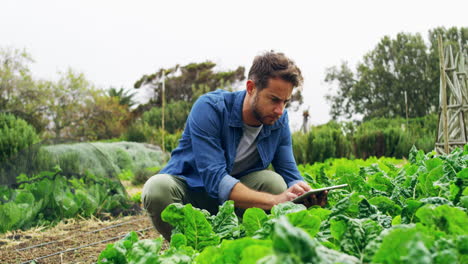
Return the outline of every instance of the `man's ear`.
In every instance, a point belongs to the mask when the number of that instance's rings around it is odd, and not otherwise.
[[[246,84],[247,93],[252,96],[254,93],[254,91],[256,88],[254,81],[250,80],[248,80]]]

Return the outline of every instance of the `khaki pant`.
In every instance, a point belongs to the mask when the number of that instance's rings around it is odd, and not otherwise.
[[[168,241],[171,235],[172,227],[161,219],[161,212],[171,203],[191,204],[195,207],[208,210],[212,214],[216,214],[218,210],[219,204],[218,200],[211,197],[205,192],[197,192],[189,190],[184,178],[166,174],[158,174],[150,178],[144,185],[142,193],[142,199],[144,206],[150,217],[154,226]],[[283,178],[275,172],[267,170],[262,170],[245,175],[239,179],[246,186],[254,190],[276,194],[283,192],[288,188]]]

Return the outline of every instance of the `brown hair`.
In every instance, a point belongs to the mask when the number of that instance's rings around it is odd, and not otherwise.
[[[252,65],[249,71],[248,78],[254,82],[259,92],[260,91],[267,87],[270,78],[279,78],[283,80],[291,83],[294,87],[298,87],[302,85],[303,79],[300,69],[296,65],[292,60],[287,57],[282,53],[278,52],[271,51],[255,57]]]

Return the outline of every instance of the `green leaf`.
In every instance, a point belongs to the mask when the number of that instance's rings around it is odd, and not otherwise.
[[[464,180],[468,180],[468,167],[466,168],[465,168],[459,172],[457,173],[457,177]]]
[[[420,219],[421,223],[425,225],[442,231],[448,234],[459,235],[468,235],[468,229],[466,228],[468,221],[468,217],[466,213],[461,210],[457,208],[451,207],[447,205],[436,206],[428,204],[422,207],[416,212],[416,216]]]
[[[354,257],[327,248],[322,245],[316,240],[312,238],[304,231],[291,225],[288,221],[286,217],[281,217],[275,225],[275,231],[273,235],[273,243],[274,255],[263,259],[258,263],[326,263],[359,263],[359,260]]]
[[[432,245],[433,241],[428,234],[429,232],[423,228],[419,228],[413,225],[402,225],[393,228],[382,234],[383,240],[379,248],[373,257],[372,262],[375,263],[404,263],[406,258],[410,258],[416,253],[428,253],[423,249],[419,248],[418,252],[412,252],[411,246],[418,245],[422,242],[426,249]],[[419,262],[410,262],[414,264]]]
[[[185,246],[187,246],[187,238],[181,233],[173,233],[171,236],[170,244],[171,248],[179,248]]]
[[[138,240],[138,237],[136,233],[132,231],[126,235],[123,239],[113,244],[108,244],[105,250],[101,252],[100,256],[98,258],[98,263],[107,263],[124,264],[128,263],[126,257],[127,253]]]
[[[335,218],[330,220],[330,231],[332,235],[335,240],[340,241],[342,238],[347,229],[347,224],[345,220],[339,220]]]
[[[254,245],[247,247],[242,251],[241,255],[241,259],[239,263],[240,264],[254,264],[264,257],[272,253],[272,248],[270,243],[268,246],[260,245]]]
[[[332,212],[331,210],[325,209],[318,206],[313,206],[308,209],[311,214],[319,217],[321,221],[326,221]]]
[[[272,244],[270,240],[259,240],[248,237],[235,240],[223,240],[219,247],[209,247],[202,251],[200,255],[197,256],[195,261],[202,264],[207,263],[254,263],[261,258],[272,252]],[[255,249],[260,249],[259,252],[252,251]]]
[[[377,207],[379,211],[380,211],[385,214],[388,214],[394,216],[400,214],[402,210],[402,208],[389,198],[384,196],[377,196],[379,197],[374,197],[370,199],[369,198],[369,203]]]
[[[303,205],[301,204],[296,204],[292,202],[286,202],[273,206],[273,207],[271,211],[271,216],[275,218],[279,218],[281,216],[291,213],[300,211],[308,209]]]
[[[263,210],[259,208],[250,208],[245,211],[245,212],[243,216],[243,224],[246,231],[247,236],[253,236],[257,230],[260,230],[265,222],[266,222],[268,218],[267,215],[264,210]]]
[[[196,250],[200,251],[207,246],[213,245],[217,245],[221,238],[213,231],[212,227],[204,215],[199,209],[193,208],[191,204],[188,204],[184,206],[180,204],[175,203],[168,206],[161,214],[162,220],[167,222],[185,235],[187,239],[187,245],[192,247]]]
[[[400,259],[404,262],[409,263],[428,264],[432,264],[433,260],[430,252],[426,247],[424,243],[418,238],[420,237],[415,236],[409,241],[407,245],[408,247],[408,252],[407,256],[404,256]]]
[[[239,237],[240,235],[239,225],[237,216],[234,211],[234,201],[226,201],[219,209],[218,214],[214,218],[212,223],[213,231],[219,235],[220,239],[231,239]]]
[[[161,238],[153,240],[146,239],[135,242],[127,255],[127,259],[130,263],[141,264],[150,263],[154,263],[158,261],[158,254],[161,248],[162,244],[162,240]]]
[[[406,224],[413,223],[415,219],[414,220],[414,216],[416,212],[423,204],[422,202],[414,200],[407,200],[407,202],[405,206],[403,208],[401,214],[401,223]]]
[[[306,210],[305,210],[297,212],[288,214],[286,216],[291,224],[298,228],[302,228],[305,231],[312,237],[313,237],[319,232],[321,221],[319,217],[312,215],[310,211]]]

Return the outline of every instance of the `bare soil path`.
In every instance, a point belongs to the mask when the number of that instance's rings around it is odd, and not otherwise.
[[[71,219],[60,223],[54,227],[46,229],[42,229],[38,228],[25,231],[16,231],[7,233],[0,236],[0,263],[28,263],[34,259],[37,263],[96,263],[101,250],[105,249],[107,244],[116,242],[131,231],[138,231],[140,239],[148,238],[152,239],[160,236],[153,227],[149,219],[146,215],[137,215],[135,216],[128,216],[107,221],[102,221],[98,219],[79,220],[75,219]]]

